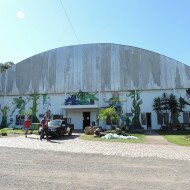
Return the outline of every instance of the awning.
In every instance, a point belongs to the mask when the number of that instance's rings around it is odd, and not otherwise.
[[[64,105],[59,108],[64,109],[66,110],[69,109],[99,109],[101,108],[97,105]]]

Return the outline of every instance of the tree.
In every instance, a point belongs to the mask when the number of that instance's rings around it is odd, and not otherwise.
[[[176,98],[177,97],[173,94],[170,94],[169,97],[168,101],[168,105],[171,115],[170,123],[171,122],[173,124],[179,124],[179,118],[178,120],[179,116],[179,113],[181,109],[179,102]]]
[[[110,119],[111,123],[111,129],[114,129],[113,123],[118,123],[119,117],[117,111],[114,109],[116,108],[110,107],[108,108],[107,108],[103,110],[100,111],[98,116],[98,120],[99,119],[103,122],[104,122],[108,119]]]
[[[163,123],[163,119],[164,113],[167,114],[171,113],[170,114],[170,122],[166,116],[166,124],[170,124],[171,129],[173,127],[178,128],[180,124],[179,120],[180,112],[183,112],[183,110],[187,104],[187,103],[181,96],[178,100],[175,95],[171,93],[172,94],[163,93],[161,97],[156,97],[153,102],[153,110],[155,110],[158,115],[161,115],[161,118],[162,122],[158,122],[162,125]]]
[[[0,63],[0,73],[4,72],[6,70],[14,65],[14,63],[10,61],[11,62],[7,62],[3,64],[4,63]]]
[[[157,113],[158,121],[158,123],[162,125],[163,123],[163,114],[162,105],[162,101],[160,97],[158,97],[153,100],[153,104],[152,107],[153,105],[153,110]]]

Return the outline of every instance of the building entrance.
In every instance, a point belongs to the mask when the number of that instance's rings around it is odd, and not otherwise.
[[[146,113],[147,123],[147,129],[152,129],[151,120],[151,113]]]
[[[86,126],[90,126],[90,112],[83,112],[83,130]]]

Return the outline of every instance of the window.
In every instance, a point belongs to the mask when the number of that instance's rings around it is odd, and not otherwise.
[[[183,112],[183,123],[189,123],[190,121],[190,112]]]
[[[16,115],[16,123],[14,124],[19,125],[23,125],[24,124],[25,116],[26,115]]]
[[[62,115],[56,114],[58,115],[53,115],[53,120],[56,119],[62,119]]]
[[[90,105],[94,105],[94,100],[90,99]]]
[[[43,118],[45,114],[39,114],[39,118]]]

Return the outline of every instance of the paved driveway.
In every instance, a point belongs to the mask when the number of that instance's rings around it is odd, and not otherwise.
[[[157,158],[130,158],[119,156],[107,156],[99,154],[89,154],[64,152],[46,151],[41,151],[37,150],[0,147],[0,160],[1,158],[0,167],[0,189],[3,190],[139,190],[143,189],[148,190],[190,190],[190,185],[189,181],[190,177],[190,161],[173,160],[169,160]]]
[[[29,135],[27,139],[23,136],[11,137],[0,137],[0,146],[3,147],[25,148],[32,149],[49,150],[66,152],[81,153],[88,153],[108,155],[114,155],[128,157],[153,157],[169,159],[186,160],[190,161],[190,147],[185,147],[173,145],[144,144],[143,143],[139,144],[128,143],[110,142],[98,142],[82,140],[78,138],[79,134],[75,133],[72,138],[66,137],[48,142],[46,140],[40,141],[38,135]]]

